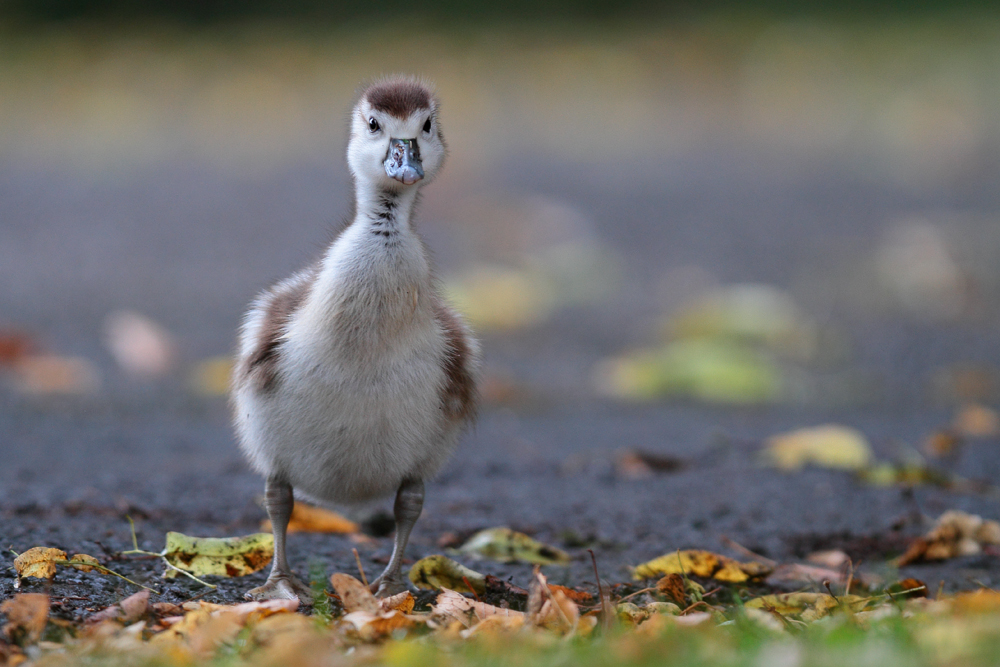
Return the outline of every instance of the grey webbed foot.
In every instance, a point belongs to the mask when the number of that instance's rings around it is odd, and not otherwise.
[[[396,577],[387,577],[381,576],[369,585],[369,589],[378,598],[385,598],[409,590],[408,586],[398,574]]]
[[[306,584],[293,575],[276,575],[272,574],[262,586],[250,590],[243,596],[248,600],[285,599],[298,599],[300,603],[307,606],[313,603],[312,591]]]

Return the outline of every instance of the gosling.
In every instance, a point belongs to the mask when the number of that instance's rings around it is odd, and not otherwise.
[[[275,554],[267,583],[246,593],[247,599],[298,598],[307,605],[311,600],[310,589],[291,572],[286,555],[286,532],[295,493],[319,503],[354,504],[395,494],[394,514],[396,528],[392,556],[383,573],[370,586],[381,597],[405,589],[399,572],[409,535],[422,510],[425,480],[443,465],[475,413],[480,347],[461,317],[444,302],[434,284],[425,247],[410,222],[420,188],[438,174],[446,154],[435,95],[416,79],[396,77],[367,86],[352,111],[347,160],[354,184],[354,217],[318,262],[261,294],[252,305],[242,325],[232,394],[237,432],[241,447],[253,467],[265,477],[265,505],[273,526]]]

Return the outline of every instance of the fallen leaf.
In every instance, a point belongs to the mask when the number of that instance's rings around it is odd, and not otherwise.
[[[0,603],[0,611],[7,616],[7,622],[3,627],[3,636],[10,642],[22,646],[35,643],[39,640],[45,628],[48,619],[49,607],[49,599],[47,595],[32,593],[21,593],[10,599]]]
[[[301,532],[324,533],[357,533],[360,529],[357,524],[330,510],[295,501],[287,529],[288,533]],[[268,519],[261,524],[261,531],[272,531],[271,523]]]
[[[195,393],[205,396],[225,396],[229,392],[233,368],[233,358],[226,356],[219,356],[202,360],[195,365],[190,374],[190,385]]]
[[[94,624],[106,621],[116,621],[126,625],[133,623],[143,617],[149,609],[149,590],[144,590],[130,596],[119,603],[93,614],[86,619],[87,624]]]
[[[191,573],[197,576],[212,575],[231,577],[243,576],[260,570],[270,563],[273,556],[273,535],[269,533],[258,533],[242,537],[220,538],[201,538],[188,536],[177,532],[168,532],[166,536],[166,547],[161,554],[166,561],[177,568]],[[176,571],[168,568],[163,577],[170,578],[177,576]]]
[[[1000,415],[994,410],[978,404],[970,404],[963,407],[954,419],[953,426],[959,434],[969,437],[994,437],[1000,434]]]
[[[74,554],[69,560],[68,565],[80,571],[87,573],[95,570],[99,570],[100,563],[97,558],[86,554]]]
[[[773,465],[784,470],[797,470],[809,464],[830,468],[853,470],[861,470],[871,463],[873,455],[865,436],[855,429],[832,424],[822,426],[797,430],[789,433],[774,436],[767,441],[764,456]]]
[[[979,516],[951,509],[941,515],[934,526],[927,534],[911,543],[906,552],[893,562],[898,567],[921,561],[945,560],[954,557],[975,555],[981,552],[984,545],[1000,545],[1000,524],[996,521],[988,521]]]
[[[341,621],[352,625],[362,640],[371,642],[387,638],[391,636],[395,637],[397,631],[411,629],[417,625],[416,620],[403,613],[393,610],[376,614],[362,610],[358,610],[347,614],[341,618]]]
[[[696,338],[674,341],[661,348],[635,350],[600,362],[594,369],[592,379],[596,392],[610,397],[634,400],[647,400],[663,396],[682,396],[711,403],[734,404],[757,404],[773,402],[781,398],[783,387],[782,371],[769,356],[739,341]]]
[[[836,597],[823,593],[798,592],[778,595],[767,595],[751,599],[745,603],[745,607],[752,609],[762,609],[776,612],[785,616],[792,615],[800,616],[804,620],[814,620],[824,617],[834,610],[842,606],[855,612],[860,611],[868,604],[869,599],[853,595],[844,595]]]
[[[67,561],[67,555],[65,551],[59,549],[42,547],[33,547],[17,556],[14,561],[14,565],[18,578],[38,578],[51,580],[55,575],[57,571],[56,561]]]
[[[553,584],[548,584],[549,589],[554,592],[558,591],[564,594],[569,599],[578,605],[583,604],[590,604],[593,600],[593,596],[591,593],[570,588],[561,585]]]
[[[505,527],[482,530],[473,536],[458,550],[464,553],[473,554],[501,562],[514,562],[519,561],[540,564],[568,564],[571,559],[568,554],[557,548],[539,542],[528,536]]]
[[[433,555],[424,558],[413,565],[409,572],[409,578],[412,583],[419,588],[427,590],[436,590],[447,588],[460,592],[475,593],[482,596],[486,589],[485,577],[481,574],[470,569],[453,560],[442,555]]]
[[[548,317],[554,305],[554,294],[544,277],[518,270],[498,267],[479,267],[444,286],[450,301],[456,303],[469,321],[479,330],[512,330],[536,324]]]
[[[398,611],[405,614],[411,613],[415,606],[415,599],[409,591],[402,591],[404,592],[379,600],[379,607],[381,612]]]
[[[352,576],[341,573],[336,573],[331,576],[330,581],[344,608],[348,612],[362,611],[371,614],[376,614],[380,611],[379,603],[371,592],[369,588]]]
[[[515,616],[505,615],[493,615],[487,617],[472,627],[464,630],[460,633],[462,638],[468,639],[474,636],[506,636],[516,632],[523,628],[525,619],[522,615]]]
[[[667,554],[638,566],[633,571],[633,579],[638,580],[664,576],[672,573],[707,578],[736,583],[766,576],[771,571],[770,567],[755,562],[741,563],[733,559],[710,552],[697,550],[688,550]]]
[[[656,585],[657,591],[674,603],[683,607],[687,607],[687,597],[683,577],[678,573],[670,573],[659,580]]]
[[[44,395],[59,394],[80,395],[92,393],[100,387],[100,376],[95,366],[84,358],[53,355],[29,355],[20,359],[14,366],[18,389],[25,394]]]
[[[816,353],[816,328],[788,293],[770,285],[745,283],[726,286],[703,294],[671,316],[664,326],[665,334],[670,338],[733,339],[765,345],[783,353],[807,360]]]
[[[626,450],[619,453],[615,460],[615,470],[619,476],[630,479],[643,479],[651,477],[657,473],[665,473],[674,472],[681,469],[684,463],[681,459],[651,452],[632,450]]]
[[[797,563],[779,564],[767,578],[766,583],[773,586],[780,586],[790,584],[821,584],[828,582],[833,585],[846,585],[847,576],[843,571],[819,566],[808,565]],[[862,583],[859,576],[854,578],[855,582]]]
[[[172,337],[163,327],[147,317],[135,311],[125,310],[110,313],[105,320],[104,327],[106,344],[112,356],[121,368],[132,375],[150,378],[159,377],[169,372],[174,364],[176,356]]]
[[[457,621],[467,626],[492,616],[499,616],[524,618],[524,612],[502,608],[466,598],[459,593],[449,589],[442,589],[442,593],[438,595],[432,614],[434,615]]]
[[[982,588],[975,591],[959,593],[951,598],[952,607],[957,611],[963,613],[972,614],[995,613],[1000,611],[1000,592],[989,589]]]
[[[925,440],[923,446],[923,451],[930,457],[937,458],[949,455],[961,445],[962,439],[957,433],[950,429],[944,429],[932,432]]]
[[[30,354],[35,348],[34,342],[31,336],[24,332],[4,329],[0,331],[0,367],[5,366],[12,366],[22,359]]]
[[[842,550],[836,549],[834,550],[829,550],[814,552],[807,556],[806,560],[816,565],[832,569],[838,569],[850,563],[850,557]]]

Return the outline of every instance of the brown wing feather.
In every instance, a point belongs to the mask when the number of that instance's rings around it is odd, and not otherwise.
[[[290,318],[301,305],[305,298],[314,279],[314,274],[305,278],[273,289],[266,304],[263,322],[254,349],[242,361],[238,370],[239,376],[253,385],[258,391],[265,392],[273,390],[277,385],[280,348]]]
[[[446,338],[446,349],[443,363],[446,379],[442,395],[442,404],[446,414],[450,418],[464,421],[472,418],[476,411],[476,385],[473,369],[474,359],[469,340],[469,333],[457,315],[441,302],[434,302],[434,315]]]

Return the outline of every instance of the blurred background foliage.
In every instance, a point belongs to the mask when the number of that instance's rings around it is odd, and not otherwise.
[[[511,2],[503,3],[171,2],[39,2],[0,0],[0,329],[0,358],[15,386],[37,394],[189,376],[202,393],[222,393],[239,315],[255,292],[314,257],[346,211],[345,117],[360,82],[389,72],[414,72],[434,81],[441,98],[451,161],[423,200],[419,226],[433,248],[444,285],[488,340],[487,400],[513,405],[602,396],[639,400],[674,398],[728,404],[996,400],[1000,309],[1000,208],[995,187],[1000,167],[1000,15],[989,3],[963,2]]]

